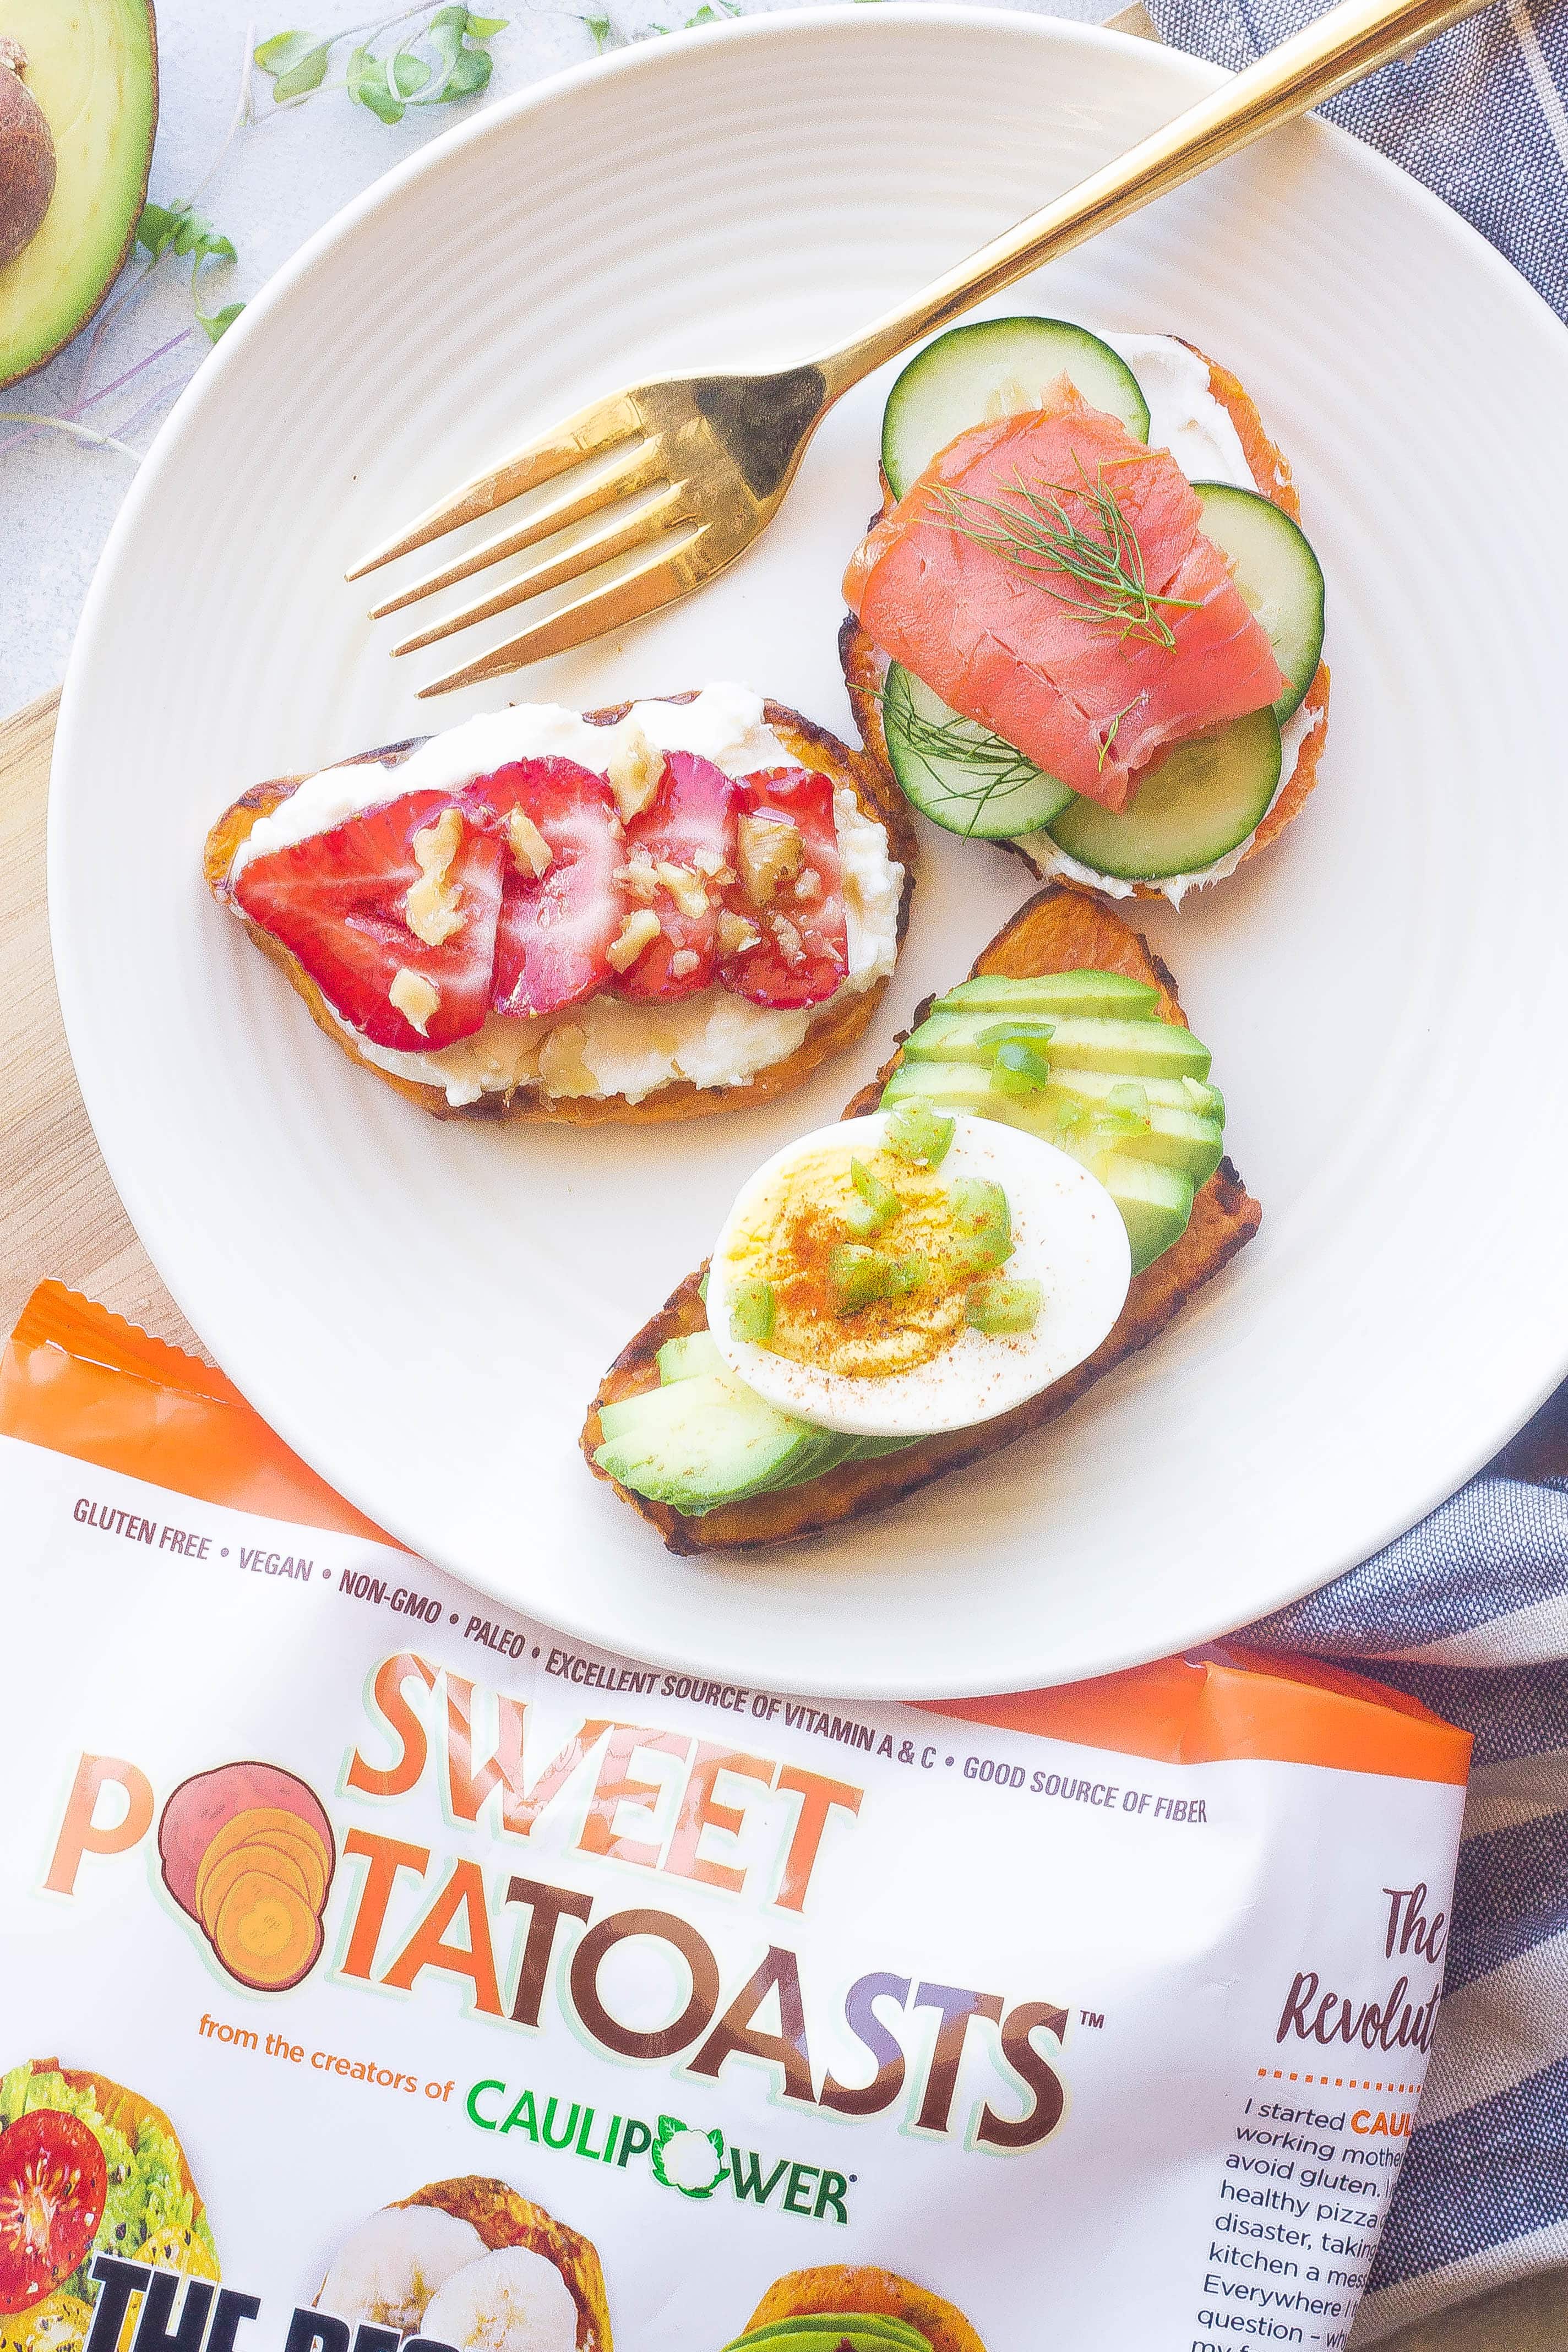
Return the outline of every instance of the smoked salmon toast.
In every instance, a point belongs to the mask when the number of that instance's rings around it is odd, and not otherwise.
[[[1061,320],[1018,319],[953,330],[910,362],[889,396],[882,443],[883,508],[847,565],[841,656],[862,734],[917,808],[948,830],[1018,848],[1040,874],[1078,878],[1115,896],[1163,894],[1176,901],[1193,886],[1222,879],[1298,814],[1315,781],[1328,718],[1321,571],[1302,532],[1290,472],[1237,380],[1173,337],[1098,337]]]
[[[879,762],[749,688],[712,685],[700,692],[581,714],[526,704],[321,772],[254,786],[216,822],[207,839],[204,871],[213,894],[285,973],[321,1028],[353,1059],[435,1116],[528,1117],[582,1123],[682,1118],[782,1095],[864,1031],[883,994],[906,928],[914,847],[906,805]]]

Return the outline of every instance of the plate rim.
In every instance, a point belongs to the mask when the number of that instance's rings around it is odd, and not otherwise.
[[[195,1313],[182,1279],[172,1279],[146,1236],[161,1225],[146,1181],[99,1124],[91,1048],[78,1043],[89,1033],[89,990],[78,972],[68,907],[72,768],[95,635],[111,615],[123,550],[138,530],[142,509],[176,461],[187,424],[246,357],[251,338],[321,262],[419,178],[440,170],[457,148],[510,134],[514,124],[572,96],[586,83],[647,71],[698,44],[807,42],[824,29],[881,38],[883,28],[904,26],[995,33],[1121,56],[1136,36],[1030,11],[952,0],[885,0],[872,12],[852,0],[826,0],[662,36],[559,70],[452,126],[388,169],[323,223],[270,278],[184,389],[158,432],[109,531],[82,608],[62,684],[52,756],[47,825],[47,899],[57,992],[73,1068],[97,1144],[126,1213],[170,1294],[206,1345],[226,1317]],[[1158,1647],[1109,1623],[1100,1638],[1100,1664],[1030,1664],[1027,1683],[970,1673],[910,1688],[909,1676],[850,1671],[792,1681],[803,1695],[867,1699],[969,1698],[1099,1676],[1200,1645],[1235,1630],[1231,1620],[1205,1610],[1195,1591],[1178,1640],[1163,1631]],[[1472,226],[1411,174],[1353,133],[1314,114],[1300,126],[1426,215],[1562,348],[1568,329],[1537,291]],[[1427,1494],[1415,1513],[1392,1510],[1368,1549],[1279,1595],[1264,1613],[1269,1618],[1349,1572],[1428,1516],[1497,1454],[1568,1375],[1568,1332],[1551,1367],[1528,1387],[1529,1401],[1478,1439],[1456,1474]],[[386,1529],[390,1539],[526,1618],[614,1655],[617,1636],[552,1603],[547,1620],[487,1574]],[[687,1638],[663,1644],[638,1634],[634,1655],[654,1665],[735,1675],[733,1653],[710,1650],[697,1610],[679,1603],[672,1612]],[[386,1517],[358,1484],[324,1466],[286,1400],[269,1398],[254,1408],[298,1454],[381,1527]],[[1235,79],[1228,69],[1163,43],[1138,41],[1144,61],[1157,57],[1187,103]],[[224,1359],[224,1369],[249,1402],[252,1387]],[[263,1373],[255,1385],[264,1394],[278,1384]],[[657,1574],[660,1554],[650,1551],[648,1574]]]

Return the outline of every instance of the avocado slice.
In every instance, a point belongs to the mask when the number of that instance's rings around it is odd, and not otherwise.
[[[957,985],[936,1002],[934,1013],[990,1011],[994,1019],[1016,1014],[1019,1018],[1049,1017],[1054,1014],[1147,1019],[1158,1018],[1158,993],[1152,985],[1117,973],[1077,969],[1060,973],[1018,978],[1002,975],[980,975]]]
[[[692,1517],[767,1488],[818,1475],[852,1451],[853,1437],[825,1430],[778,1411],[726,1371],[698,1373],[603,1407],[599,1416],[605,1441],[595,1452],[595,1464],[623,1486]]]
[[[153,0],[5,0],[2,26],[27,55],[26,85],[51,129],[57,163],[54,192],[38,230],[0,271],[0,388],[39,368],[97,312],[130,252],[145,196],[158,111],[157,46]]]
[[[710,1331],[705,1328],[674,1338],[659,1348],[656,1359],[661,1385],[667,1386],[691,1377],[725,1370],[724,1360]]]
[[[994,1090],[987,1067],[977,1062],[914,1062],[903,1063],[889,1080],[882,1100],[889,1107],[917,1094],[945,1113],[970,1112],[1032,1133],[1080,1159],[1098,1175],[1099,1161],[1079,1149],[1074,1133],[1062,1129],[1061,1115],[1075,1104],[1092,1110],[1106,1103],[1113,1089],[1127,1083],[1124,1074],[1053,1069],[1049,1085],[1037,1092],[1011,1096]],[[1196,1187],[1206,1181],[1218,1166],[1224,1149],[1223,1120],[1194,1111],[1179,1081],[1139,1080],[1149,1103],[1149,1131],[1116,1139],[1117,1154],[1161,1162],[1184,1172]]]
[[[856,2313],[823,2313],[790,2316],[750,2331],[724,2348],[724,2352],[837,2352],[847,2341],[855,2352],[931,2352],[929,2338],[905,2322],[878,2314]]]
[[[1040,1039],[1040,1049],[1055,1069],[1068,1067],[1113,1072],[1123,1077],[1206,1077],[1213,1056],[1185,1027],[1155,1020],[1070,1015],[1005,1014],[989,1009],[933,1013],[910,1037],[903,1049],[905,1060],[964,1060],[984,1056],[983,1035],[1010,1018],[1049,1024],[1052,1034]]]
[[[1181,1171],[1120,1151],[1098,1162],[1094,1172],[1115,1202],[1128,1231],[1134,1276],[1180,1239],[1191,1217],[1194,1193],[1193,1179]]]

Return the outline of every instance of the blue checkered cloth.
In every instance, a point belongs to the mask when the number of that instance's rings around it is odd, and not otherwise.
[[[1357,2347],[1506,2281],[1568,2262],[1568,1385],[1496,1462],[1416,1528],[1335,1583],[1247,1631],[1257,1641],[1360,1663],[1475,1734],[1475,1762],[1456,1888],[1446,1994],[1426,2084],[1353,2340]]]

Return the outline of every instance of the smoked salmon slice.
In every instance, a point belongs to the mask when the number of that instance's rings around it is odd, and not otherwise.
[[[963,716],[985,726],[1074,790],[1116,811],[1126,806],[1144,770],[1164,746],[1273,703],[1286,687],[1267,633],[1237,586],[1226,556],[1202,533],[1200,501],[1171,455],[1134,441],[1119,420],[1089,407],[1065,376],[1047,393],[1044,407],[973,427],[945,446],[855,552],[845,578],[845,596],[871,638]]]

